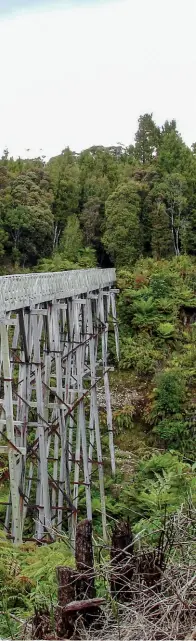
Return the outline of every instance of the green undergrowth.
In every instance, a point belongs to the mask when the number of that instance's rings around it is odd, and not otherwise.
[[[122,459],[121,468],[114,482],[107,481],[106,485],[108,489],[106,501],[108,516],[117,519],[129,518],[135,533],[145,530],[148,533],[160,526],[164,513],[172,514],[178,510],[182,504],[188,504],[190,500],[196,506],[196,486],[195,465],[185,462],[180,455],[173,451],[162,454],[160,453],[149,454],[144,458],[134,462],[132,469],[128,470],[125,464],[125,473]]]
[[[57,565],[66,565],[74,567],[74,559],[66,539],[58,541],[50,545],[37,546],[34,542],[29,542],[20,546],[14,546],[6,539],[4,534],[0,530],[0,610],[1,614],[0,625],[0,635],[11,636],[19,634],[19,639],[21,630],[20,619],[25,620],[32,616],[35,607],[47,605],[49,607],[56,604],[57,600],[57,592],[56,569]]]
[[[188,510],[190,505],[196,506],[196,423],[195,414],[196,392],[196,263],[184,256],[178,259],[157,261],[150,259],[139,261],[131,271],[121,270],[118,276],[119,295],[118,310],[120,337],[120,368],[117,367],[113,334],[109,331],[109,363],[116,366],[110,377],[117,472],[114,479],[111,475],[105,410],[100,409],[100,419],[104,464],[104,475],[108,532],[110,538],[113,524],[120,519],[129,519],[136,540],[156,545],[165,518],[175,514],[183,507]],[[36,604],[55,604],[57,598],[56,565],[74,565],[74,560],[66,538],[51,545],[38,547],[30,542],[15,548],[2,535],[0,539],[0,582],[1,594],[0,611],[4,612],[0,626],[0,636],[9,637],[20,635],[20,623],[9,617],[10,612],[15,617],[26,619],[31,615]],[[93,468],[92,483],[92,500],[94,539],[106,557],[109,551],[104,551],[101,535],[101,507],[97,469]],[[86,517],[84,488],[79,486],[80,519]],[[6,502],[8,495],[8,482],[5,478],[1,484],[1,500]],[[97,585],[101,597],[105,588],[101,576]],[[0,519],[4,521],[5,507],[0,507]],[[2,458],[1,476],[4,472],[4,463]],[[29,523],[27,535],[31,536]]]
[[[189,257],[183,256],[175,259],[156,261],[151,258],[139,260],[131,271],[123,269],[118,273],[118,285],[120,289],[118,312],[121,350],[119,380],[124,370],[124,390],[132,388],[133,394],[132,424],[142,426],[144,437],[150,445],[163,449],[173,448],[194,462],[196,454],[195,440],[196,364],[196,262]],[[127,431],[122,416],[122,439]]]
[[[106,502],[108,533],[109,540],[114,523],[120,519],[125,519],[129,518],[133,533],[138,541],[142,541],[142,545],[149,544],[153,546],[157,544],[165,518],[174,515],[183,505],[187,510],[189,505],[196,506],[196,488],[195,465],[184,461],[182,455],[173,451],[163,453],[146,450],[145,457],[128,461],[122,456],[119,462],[117,449],[117,471],[116,476],[113,480],[109,471],[105,476]],[[66,537],[61,540],[49,545],[36,546],[32,541],[20,546],[13,546],[1,532],[0,539],[0,610],[2,614],[0,626],[0,635],[9,638],[21,637],[21,622],[32,616],[35,607],[47,605],[50,609],[56,606],[57,598],[56,566],[61,565],[66,565],[74,567],[74,559]],[[100,560],[99,552],[106,562],[108,556],[108,549],[104,550],[104,546],[101,536],[101,510],[98,484],[94,481],[92,489],[93,522],[96,565]],[[100,573],[97,583],[98,595],[103,596],[106,587]]]
[[[173,451],[169,451],[164,453],[156,452],[152,454],[148,451],[143,459],[135,460],[132,468],[124,470],[123,457],[120,465],[117,457],[117,474],[113,480],[107,473],[105,479],[107,520],[108,524],[108,534],[109,540],[114,523],[120,519],[129,519],[133,533],[136,538],[136,545],[157,545],[166,518],[171,517],[180,510],[183,505],[187,511],[190,505],[194,508],[196,504],[196,485],[195,466],[183,460],[183,456]],[[21,638],[21,622],[32,616],[35,607],[48,606],[51,612],[57,602],[57,592],[56,569],[57,565],[66,565],[74,567],[74,559],[66,536],[61,540],[49,545],[36,546],[32,541],[20,546],[13,546],[1,532],[0,537],[0,608],[1,614],[0,635],[7,638]],[[92,490],[93,521],[96,565],[100,563],[100,558],[106,562],[108,558],[108,548],[104,549],[104,545],[101,536],[101,511],[98,485],[94,483]],[[99,596],[105,596],[107,589],[100,570],[97,582],[97,592]]]

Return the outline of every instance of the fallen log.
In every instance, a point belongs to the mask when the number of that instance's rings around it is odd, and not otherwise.
[[[94,598],[85,600],[78,601],[74,601],[65,606],[64,611],[67,612],[71,612],[86,611],[92,608],[98,608],[105,603],[105,599],[103,598]]]

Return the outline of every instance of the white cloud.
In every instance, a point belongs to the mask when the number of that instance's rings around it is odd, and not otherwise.
[[[30,148],[35,155],[41,147],[47,156],[58,153],[67,145],[78,151],[93,144],[114,144],[119,141],[129,144],[133,139],[138,117],[141,113],[152,111],[158,123],[162,124],[166,118],[176,118],[180,129],[188,144],[196,140],[196,122],[195,113],[196,93],[194,79],[196,64],[195,30],[196,18],[196,0],[121,0],[114,2],[98,3],[92,7],[62,9],[25,13],[17,17],[1,20],[0,27],[0,151],[7,145],[12,155],[25,155],[25,149]]]

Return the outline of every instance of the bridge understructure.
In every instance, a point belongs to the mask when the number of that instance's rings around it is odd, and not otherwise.
[[[105,391],[105,403],[108,440],[108,452],[111,468],[111,474],[115,475],[115,458],[107,358],[108,352],[108,332],[110,323],[114,330],[117,358],[119,353],[115,298],[115,269],[92,269],[86,270],[56,273],[9,276],[0,278],[0,357],[1,361],[0,418],[0,474],[5,494],[9,484],[9,495],[4,502],[5,510],[5,530],[15,544],[32,537],[40,541],[54,540],[57,534],[66,528],[74,545],[76,527],[80,506],[88,519],[92,519],[92,494],[93,478],[97,478],[99,485],[103,538],[107,539],[102,440],[103,427],[100,431],[97,390],[100,384]],[[9,456],[6,469],[5,456]],[[33,534],[29,533],[33,524]],[[2,467],[6,471],[1,474]]]

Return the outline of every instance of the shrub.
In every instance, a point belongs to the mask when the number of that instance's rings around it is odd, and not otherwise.
[[[152,340],[143,335],[139,335],[138,337],[133,338],[129,337],[121,343],[121,369],[134,369],[137,374],[151,374],[155,372],[158,362],[161,357],[160,351],[154,347]]]
[[[172,514],[183,504],[187,504],[191,496],[194,505],[196,502],[196,481],[193,467],[182,461],[180,456],[168,452],[164,454],[155,454],[147,461],[144,460],[139,463],[137,475],[135,480],[136,500],[136,505],[137,513],[141,515],[141,521],[137,519],[137,523],[134,530],[139,532],[143,525],[148,529],[152,523],[161,518],[165,512]]]
[[[170,447],[182,450],[184,446],[187,446],[189,438],[188,423],[184,420],[180,420],[173,418],[167,419],[161,421],[158,425],[154,427],[153,432],[157,434],[162,441],[164,441],[165,447]]]
[[[157,382],[157,386],[155,389],[155,399],[153,409],[153,415],[155,419],[160,418],[158,417],[164,418],[169,415],[180,414],[183,408],[183,405],[185,401],[185,395],[186,389],[185,382],[180,371],[176,370],[177,371],[165,371],[160,374]]]
[[[117,435],[124,431],[125,430],[131,429],[133,425],[133,421],[134,407],[130,405],[118,410],[114,411],[113,414],[113,418],[115,429],[115,434]]]
[[[160,337],[165,339],[170,339],[174,337],[175,333],[175,325],[169,322],[163,322],[159,324],[157,328],[157,332],[160,336]]]

